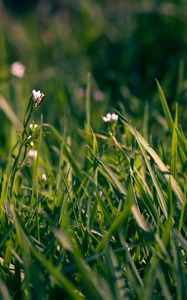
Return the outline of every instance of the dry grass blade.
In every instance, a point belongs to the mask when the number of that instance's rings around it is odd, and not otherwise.
[[[21,123],[9,105],[5,99],[5,98],[0,95],[0,108],[5,114],[11,122],[16,129],[16,130],[20,130],[22,129],[22,125]]]
[[[183,201],[184,203],[184,195],[180,187],[174,178],[170,173],[168,169],[158,155],[149,144],[143,137],[130,123],[127,119],[122,116],[123,119],[125,124],[131,133],[132,134],[136,137],[138,143],[142,145],[145,150],[147,151],[154,161],[155,163],[163,174],[165,178],[171,185],[173,191],[182,205]]]

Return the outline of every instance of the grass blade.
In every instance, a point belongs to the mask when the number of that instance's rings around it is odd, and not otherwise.
[[[157,87],[159,92],[159,95],[162,106],[164,112],[165,118],[166,118],[169,131],[172,133],[173,129],[173,120],[168,106],[166,98],[162,89],[158,81],[156,80]]]
[[[140,145],[147,151],[154,161],[159,169],[162,173],[167,181],[171,183],[171,186],[173,191],[180,202],[182,204],[184,201],[184,195],[180,187],[174,178],[170,173],[168,169],[158,155],[145,139],[143,137],[131,124],[128,120],[129,119],[125,118],[122,116],[123,121],[125,125],[126,126],[127,126],[130,132],[135,136],[137,140],[139,145]]]

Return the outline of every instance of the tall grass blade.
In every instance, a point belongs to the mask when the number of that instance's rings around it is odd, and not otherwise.
[[[90,150],[91,152],[103,169],[111,179],[114,185],[118,188],[119,192],[125,196],[128,194],[125,188],[121,182],[118,179],[115,175],[111,170],[111,169],[104,164],[93,152],[91,148]],[[144,219],[144,218],[140,212],[136,204],[133,204],[131,208],[131,211],[137,223],[143,230],[148,231],[149,231],[149,229]]]
[[[89,73],[88,72],[87,79],[86,94],[85,105],[86,119],[85,130],[88,134],[90,132],[91,122],[91,74]]]
[[[175,121],[173,125],[172,139],[171,156],[171,175],[175,178],[176,178],[176,174],[177,160],[177,136],[178,120],[178,106],[176,103],[176,106]]]
[[[135,136],[137,140],[139,145],[143,145],[141,146],[147,151],[154,161],[159,169],[162,173],[167,181],[171,183],[171,186],[173,191],[177,197],[180,203],[183,203],[184,199],[184,195],[180,187],[174,178],[170,173],[168,169],[158,155],[149,144],[143,137],[131,124],[128,120],[122,116],[125,126],[127,126],[130,132]]]
[[[172,135],[173,127],[173,120],[168,106],[166,98],[162,89],[158,81],[156,80],[158,90],[160,99],[164,113],[165,117],[167,121],[168,128]]]

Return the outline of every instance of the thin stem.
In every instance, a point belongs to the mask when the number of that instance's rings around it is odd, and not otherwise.
[[[17,156],[14,161],[11,174],[10,185],[10,200],[12,197],[14,186],[14,184],[17,172],[19,168],[19,164],[22,151],[23,148],[25,144],[25,135],[27,138],[27,133],[26,129],[33,111],[32,102],[32,98],[30,98],[29,103],[26,110],[24,118],[24,122],[23,124],[24,126],[23,131],[21,137],[21,141]]]

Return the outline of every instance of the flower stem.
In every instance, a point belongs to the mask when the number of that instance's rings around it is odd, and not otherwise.
[[[13,194],[15,180],[17,172],[19,169],[19,164],[21,156],[22,150],[25,144],[25,135],[27,138],[27,126],[31,117],[33,110],[32,101],[31,97],[30,99],[25,113],[23,125],[23,131],[21,136],[21,140],[19,148],[18,153],[14,161],[11,174],[10,185],[10,199],[12,198]]]

